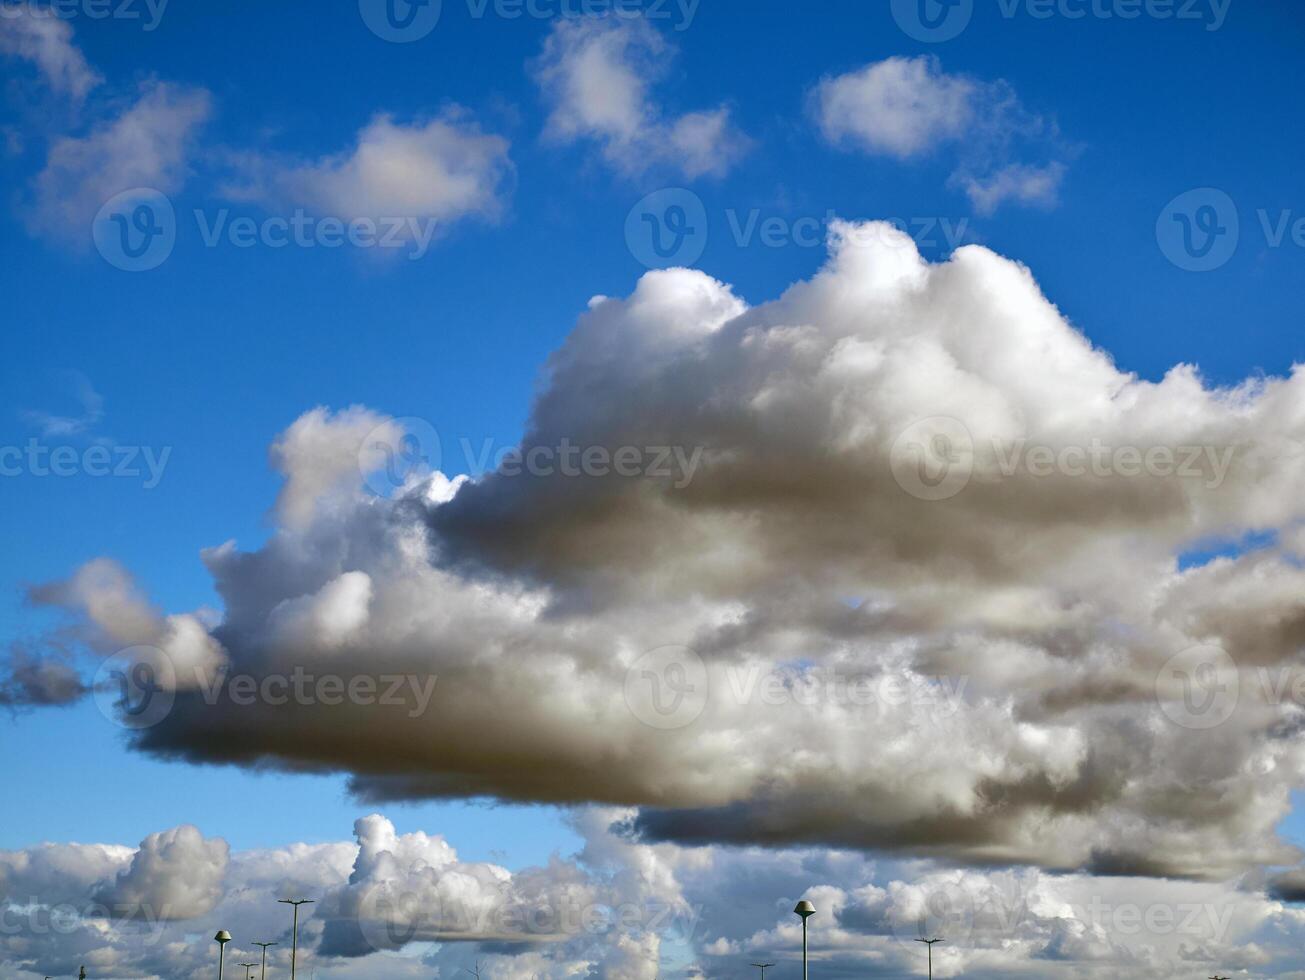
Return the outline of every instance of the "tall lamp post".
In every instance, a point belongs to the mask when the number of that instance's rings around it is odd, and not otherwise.
[[[219,980],[222,980],[224,963],[225,945],[231,941],[232,937],[230,933],[225,930],[221,930],[215,935],[214,939],[219,945],[220,952],[219,957]]]
[[[278,943],[272,942],[256,942],[253,944],[262,948],[262,957],[261,980],[266,980],[266,959],[268,947],[278,945]]]
[[[766,969],[775,965],[774,963],[750,963],[751,966],[759,968],[760,972],[760,980],[765,980],[765,969]]]
[[[940,938],[934,938],[930,939],[924,938],[920,938],[915,941],[926,944],[928,951],[928,976],[931,980],[932,974],[932,945],[945,941]]]
[[[808,952],[807,929],[807,919],[817,911],[810,901],[804,900],[798,902],[794,909],[794,913],[801,917],[803,932],[803,980],[808,980]]]
[[[241,963],[240,966],[245,967],[247,972],[245,980],[252,980],[252,969],[259,964],[251,963]]]
[[[297,953],[297,922],[299,906],[306,904],[313,904],[313,900],[279,900],[278,904],[287,904],[292,906],[294,911],[292,939],[292,967],[291,980],[295,980]]]

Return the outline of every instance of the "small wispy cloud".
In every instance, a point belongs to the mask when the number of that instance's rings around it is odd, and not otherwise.
[[[72,29],[68,22],[49,12],[28,4],[10,6],[6,3],[6,11],[0,19],[0,54],[32,63],[51,90],[79,101],[104,80],[90,65],[72,41]]]
[[[589,17],[559,20],[531,69],[551,110],[544,135],[554,141],[567,143],[588,140],[597,144],[605,161],[626,174],[639,174],[658,164],[673,166],[686,177],[723,176],[748,152],[753,142],[735,126],[725,105],[672,117],[652,97],[649,86],[664,75],[672,49],[652,25],[639,18]]]
[[[957,161],[948,185],[963,190],[979,213],[990,214],[1006,201],[1047,208],[1056,205],[1069,153],[1053,122],[1025,108],[1012,86],[1002,81],[987,81],[945,72],[936,56],[915,57],[893,57],[844,74],[823,79],[812,93],[812,111],[823,136],[831,144],[904,161],[950,150]]]
[[[27,222],[32,232],[41,236],[86,241],[85,230],[98,209],[115,194],[136,187],[149,187],[166,194],[179,190],[189,173],[191,153],[199,127],[208,119],[213,105],[207,90],[153,80],[143,83],[134,101],[121,111],[97,121],[84,136],[61,136],[51,144],[45,167],[32,181],[32,197],[27,210]]]
[[[67,374],[73,395],[80,405],[81,411],[77,414],[63,415],[37,409],[27,409],[22,412],[23,419],[38,430],[44,438],[78,436],[86,434],[104,418],[103,398],[95,389],[88,378],[79,372],[74,371]]]
[[[334,154],[313,160],[253,152],[234,157],[234,174],[221,189],[224,195],[234,200],[257,202],[271,208],[304,207],[346,219],[408,217],[434,220],[444,227],[469,216],[495,221],[504,210],[515,176],[507,138],[483,131],[467,111],[452,106],[434,118],[405,122],[383,113],[375,115],[357,134],[353,144]]]

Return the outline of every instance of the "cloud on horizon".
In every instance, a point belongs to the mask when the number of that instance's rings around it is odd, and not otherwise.
[[[401,833],[380,813],[356,820],[353,839],[238,851],[188,825],[149,835],[139,846],[50,843],[0,854],[0,904],[7,926],[0,936],[0,965],[12,972],[59,975],[84,963],[97,975],[174,977],[198,980],[212,970],[212,932],[225,927],[235,936],[227,959],[260,961],[253,939],[277,942],[268,952],[269,970],[288,970],[290,921],[274,903],[290,891],[317,899],[300,917],[299,966],[329,975],[362,971],[378,980],[405,980],[481,964],[494,980],[588,976],[609,980],[656,980],[663,954],[686,960],[685,975],[743,979],[759,956],[790,970],[800,963],[802,935],[791,906],[800,897],[815,902],[809,943],[823,977],[900,976],[920,968],[919,929],[947,937],[934,956],[939,975],[1046,978],[1179,977],[1214,968],[1269,971],[1292,955],[1305,934],[1302,912],[1256,890],[1221,884],[1049,875],[1030,870],[955,870],[921,862],[877,862],[845,850],[692,848],[634,843],[620,832],[630,813],[592,807],[572,812],[569,819],[584,843],[578,852],[519,869],[461,859],[452,842],[437,834]]]

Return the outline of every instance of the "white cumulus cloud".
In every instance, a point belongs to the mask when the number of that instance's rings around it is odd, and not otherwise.
[[[688,178],[725,175],[748,150],[752,142],[732,124],[727,106],[672,116],[652,97],[651,86],[665,74],[670,46],[646,20],[627,17],[588,17],[559,19],[532,68],[550,109],[546,135],[561,142],[596,141],[605,160],[622,172],[636,174],[658,165],[674,167]]]
[[[1005,82],[987,82],[945,72],[939,60],[933,56],[897,57],[875,62],[845,74],[823,78],[812,93],[812,110],[824,138],[834,145],[904,160],[949,152],[958,162],[950,183],[963,189],[978,212],[988,215],[1006,201],[1046,207],[1054,205],[1067,168],[1063,158],[1067,155],[1053,124],[1024,108],[1016,92]],[[1019,158],[1026,155],[1036,157],[1033,163]]]

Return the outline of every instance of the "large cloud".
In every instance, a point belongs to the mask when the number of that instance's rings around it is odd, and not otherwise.
[[[275,536],[255,553],[227,544],[204,553],[224,605],[221,622],[197,643],[201,617],[167,620],[130,602],[98,603],[76,584],[42,590],[116,637],[187,651],[172,712],[136,734],[139,748],[175,758],[351,773],[355,790],[369,799],[463,796],[638,806],[632,825],[649,838],[698,843],[830,844],[923,854],[974,864],[1022,863],[1103,873],[1219,877],[1296,858],[1274,832],[1301,780],[1300,707],[1292,695],[1305,582],[1297,554],[1273,547],[1184,569],[1178,557],[1209,538],[1291,527],[1301,518],[1305,377],[1257,378],[1231,390],[1210,388],[1186,365],[1153,382],[1123,372],[1062,318],[1024,267],[976,246],[932,266],[891,226],[836,225],[828,266],[772,302],[750,309],[723,284],[687,269],[648,273],[628,299],[596,299],[551,363],[520,450],[531,463],[470,481],[414,471],[392,497],[375,497],[345,465],[352,451],[399,445],[397,425],[363,410],[309,413],[280,440],[273,460],[286,476]],[[101,568],[105,588],[132,594]]]

